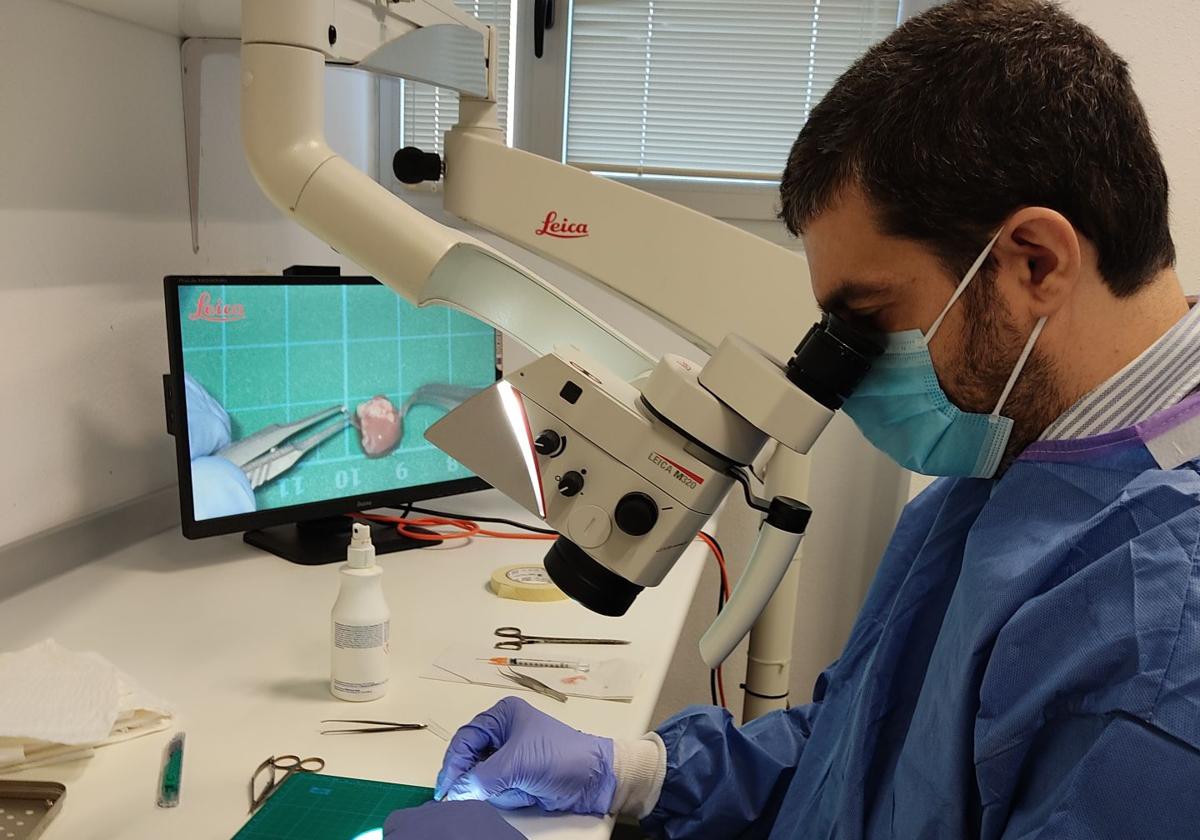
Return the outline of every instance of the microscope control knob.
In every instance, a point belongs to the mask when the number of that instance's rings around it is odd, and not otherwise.
[[[576,471],[570,471],[562,475],[558,485],[558,490],[560,494],[566,497],[573,497],[579,494],[582,490],[585,484],[585,480],[582,474]]]
[[[552,430],[544,430],[537,437],[534,443],[534,447],[537,452],[542,455],[553,456],[560,454],[563,448],[563,439],[558,433]]]
[[[632,536],[642,536],[650,532],[657,522],[659,511],[657,503],[647,494],[639,492],[631,492],[622,497],[617,504],[614,517],[617,525],[624,532]]]

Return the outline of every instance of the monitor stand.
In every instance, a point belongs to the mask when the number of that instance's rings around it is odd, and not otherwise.
[[[345,561],[353,520],[347,516],[334,516],[248,531],[242,536],[246,543],[300,565],[321,565]],[[411,549],[427,547],[439,543],[414,539],[400,535],[393,524],[360,521],[370,524],[372,541],[378,555]],[[410,528],[416,532],[426,529]]]

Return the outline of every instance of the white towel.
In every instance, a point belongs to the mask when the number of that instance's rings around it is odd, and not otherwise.
[[[167,703],[151,694],[99,654],[69,651],[50,639],[22,651],[0,654],[0,773],[87,757],[96,747],[160,731],[169,725],[172,713]]]

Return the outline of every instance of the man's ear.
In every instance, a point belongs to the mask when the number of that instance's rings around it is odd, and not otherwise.
[[[1081,277],[1083,256],[1079,233],[1065,216],[1051,209],[1042,207],[1027,207],[1016,212],[1006,221],[992,253],[998,263],[1000,276],[1015,282],[1019,292],[1028,300],[1031,314],[1038,317],[1052,314],[1075,292]]]

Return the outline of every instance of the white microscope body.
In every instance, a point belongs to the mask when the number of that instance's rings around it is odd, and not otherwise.
[[[767,484],[790,489],[773,499],[757,545],[728,605],[700,643],[703,657],[713,667],[724,659],[771,601],[760,644],[774,652],[748,673],[747,718],[783,704],[788,668],[777,652],[790,644],[795,588],[770,599],[795,557],[809,509],[788,497],[803,493],[807,472],[801,459],[879,351],[829,318],[816,326],[787,366],[782,363],[816,314],[802,257],[729,225],[636,189],[506,146],[495,117],[495,33],[445,0],[242,0],[242,132],[248,163],[264,192],[285,213],[415,304],[442,303],[466,310],[531,348],[540,358],[452,412],[429,431],[430,440],[564,534],[546,558],[547,568],[567,593],[599,612],[621,615],[643,587],[659,583],[769,439],[779,441]],[[703,366],[675,356],[656,362],[620,332],[516,262],[478,240],[429,219],[335,154],[323,134],[323,70],[328,61],[438,84],[461,92],[459,125],[447,134],[444,174],[445,209],[526,248],[574,269],[650,313],[713,357]]]
[[[430,428],[426,437],[563,534],[544,559],[549,574],[566,593],[595,612],[616,617],[625,613],[643,587],[658,585],[718,507],[741,469],[752,462],[770,437],[795,454],[807,452],[834,414],[833,409],[868,369],[874,349],[828,317],[810,331],[786,369],[738,336],[728,336],[705,366],[674,356],[665,356],[649,375],[631,385],[573,347],[562,347],[506,377],[503,381],[463,404]],[[720,664],[744,636],[786,573],[812,512],[799,501],[781,496],[758,505],[767,514],[755,552],[730,604],[701,640],[701,654],[709,664]]]

